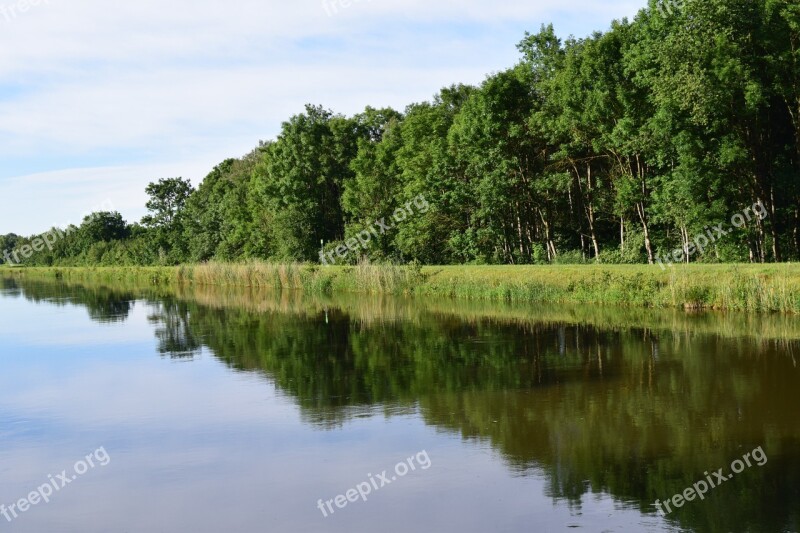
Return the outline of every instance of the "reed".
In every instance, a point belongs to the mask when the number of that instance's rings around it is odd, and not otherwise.
[[[246,263],[211,263],[173,267],[46,268],[1,269],[3,274],[64,279],[74,281],[128,281],[152,284],[196,285],[267,288],[274,290],[298,290],[312,294],[346,293],[408,295],[476,300],[564,304],[610,304],[636,307],[733,310],[752,312],[800,313],[800,266],[791,264],[765,265],[693,265],[676,267],[665,271],[655,266],[638,265],[632,266],[577,265],[573,266],[455,266],[431,267],[360,264],[353,266],[322,266],[307,264],[280,264],[255,261]]]

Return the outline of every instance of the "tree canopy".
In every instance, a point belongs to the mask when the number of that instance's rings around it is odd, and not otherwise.
[[[280,135],[245,156],[221,162],[196,189],[181,178],[163,179],[148,186],[150,215],[122,232],[88,238],[69,235],[56,248],[35,253],[28,261],[37,264],[171,264],[214,259],[231,261],[255,258],[289,261],[318,261],[321,249],[334,249],[422,195],[432,208],[424,213],[412,213],[348,255],[346,261],[500,264],[592,262],[613,263],[653,262],[677,249],[686,261],[719,262],[800,260],[800,5],[790,0],[689,0],[664,7],[662,0],[653,0],[632,20],[614,21],[608,30],[587,37],[560,39],[552,25],[525,35],[518,46],[521,56],[516,66],[489,75],[480,86],[455,85],[442,89],[431,101],[411,104],[404,111],[371,108],[351,117],[312,104],[282,124]],[[754,205],[763,206],[765,217],[749,217],[739,228],[695,251],[694,238]],[[35,237],[0,239],[0,253],[32,242]]]

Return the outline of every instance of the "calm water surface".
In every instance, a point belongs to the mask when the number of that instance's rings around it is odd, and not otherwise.
[[[8,507],[66,471],[71,479],[76,463],[99,448],[105,451],[86,471],[41,502],[9,521],[0,514],[0,532],[330,532],[799,531],[800,522],[800,317],[721,315],[592,308],[551,308],[361,297],[311,299],[292,294],[70,285],[5,279],[0,288],[0,503]],[[760,446],[767,458],[662,518],[654,507],[721,468]],[[346,492],[359,486],[368,500],[347,501]],[[415,469],[395,466],[410,459]]]

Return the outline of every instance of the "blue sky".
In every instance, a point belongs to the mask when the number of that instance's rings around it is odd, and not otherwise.
[[[497,0],[493,2],[470,0],[297,0],[282,2],[267,0],[192,0],[113,2],[105,0],[0,0],[0,233],[29,234],[73,222],[98,205],[112,205],[131,222],[144,215],[145,185],[161,177],[184,176],[197,185],[213,166],[228,157],[244,155],[262,139],[274,138],[283,120],[302,111],[305,103],[321,104],[343,114],[357,113],[367,105],[403,109],[411,102],[427,100],[442,87],[455,82],[479,84],[487,74],[512,66],[519,58],[515,47],[526,31],[535,31],[544,23],[553,22],[560,36],[582,36],[608,28],[613,18],[633,17],[646,0]]]

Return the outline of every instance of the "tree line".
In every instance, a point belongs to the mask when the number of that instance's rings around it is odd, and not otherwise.
[[[431,209],[407,219],[371,241],[348,261],[497,264],[654,262],[659,253],[689,248],[695,238],[749,206],[762,205],[768,216],[749,219],[743,227],[684,260],[703,262],[758,262],[800,260],[800,4],[793,0],[690,0],[668,7],[653,0],[631,20],[614,21],[609,29],[584,38],[560,39],[551,24],[524,36],[518,47],[522,58],[514,67],[489,75],[479,87],[459,84],[442,89],[431,101],[411,104],[403,111],[370,108],[350,117],[311,104],[283,124],[279,135],[243,157],[223,161],[196,188],[181,178],[163,179],[148,186],[150,214],[138,223],[127,224],[118,213],[97,213],[53,244],[31,252],[26,264],[144,265],[261,258],[279,261],[317,261],[416,198],[425,198]],[[0,236],[0,252],[31,244],[35,237]]]

